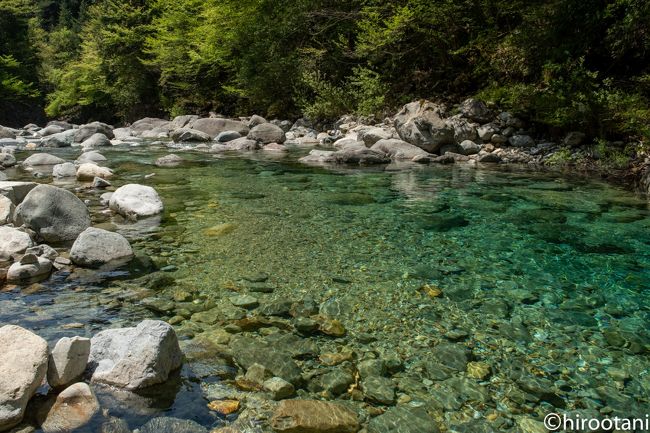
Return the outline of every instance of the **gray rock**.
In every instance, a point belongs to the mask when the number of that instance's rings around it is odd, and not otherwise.
[[[53,155],[45,153],[36,153],[31,155],[22,162],[22,165],[28,167],[46,165],[52,165],[61,164],[65,162],[63,159]]]
[[[6,280],[11,283],[24,283],[40,281],[48,277],[52,269],[52,262],[46,258],[34,256],[30,254],[23,256],[20,261],[12,264],[7,271]]]
[[[133,252],[128,240],[118,233],[96,228],[89,227],[78,236],[73,245],[70,251],[70,259],[77,265],[85,267],[99,267],[106,264],[117,262],[123,262],[129,260],[133,257]]]
[[[170,167],[177,166],[183,162],[185,160],[179,156],[175,154],[170,154],[159,158],[155,160],[155,165],[161,167]]]
[[[233,356],[237,364],[246,370],[254,364],[260,364],[267,368],[273,375],[281,378],[291,383],[296,386],[302,382],[301,371],[297,364],[293,360],[290,353],[277,347],[273,347],[266,342],[248,337],[239,336],[231,339],[230,346],[233,352]]]
[[[465,371],[467,364],[469,361],[469,352],[467,348],[459,344],[445,343],[441,343],[434,347],[431,351],[433,358],[446,367],[456,371]]]
[[[247,136],[248,139],[256,141],[263,144],[276,143],[282,144],[286,139],[284,131],[280,127],[270,123],[264,123],[256,126],[251,129]]]
[[[365,165],[382,164],[390,162],[390,158],[387,154],[371,149],[366,148],[365,146],[357,148],[349,148],[337,151],[332,154],[333,162],[340,164],[352,164]]]
[[[87,384],[80,382],[70,386],[60,393],[50,407],[46,406],[39,415],[41,427],[44,433],[63,433],[73,431],[88,424],[94,416],[98,413],[100,408],[99,403],[94,393]]]
[[[99,433],[132,433],[126,421],[122,419],[114,417],[110,417],[104,422],[103,422],[99,429]]]
[[[374,127],[358,133],[358,139],[362,141],[367,147],[370,147],[380,140],[384,140],[393,138],[393,133],[382,128]]]
[[[389,378],[374,376],[366,378],[362,382],[362,387],[366,399],[373,402],[386,405],[392,405],[395,401],[395,386]]]
[[[255,140],[251,140],[245,137],[241,137],[230,141],[224,144],[219,143],[212,146],[211,148],[211,152],[238,151],[252,151],[256,150],[260,148],[260,144]]]
[[[0,328],[0,374],[0,431],[8,430],[19,423],[23,418],[28,401],[34,394],[43,381],[47,372],[48,352],[47,342],[35,334],[23,328],[13,325],[7,325]]]
[[[0,260],[5,261],[11,260],[13,258],[24,253],[27,249],[33,245],[31,237],[23,231],[13,228],[5,226],[0,226]]]
[[[489,122],[493,118],[493,114],[484,102],[473,98],[469,98],[462,102],[459,108],[461,115],[473,121],[481,123]]]
[[[130,128],[126,127],[122,128],[116,128],[113,130],[114,136],[116,140],[126,140],[132,137],[132,132]]]
[[[106,157],[100,153],[96,151],[86,151],[77,158],[76,163],[79,165],[86,163],[94,163],[101,166],[105,162],[107,161]]]
[[[375,150],[389,155],[392,159],[400,160],[398,159],[412,159],[417,156],[428,155],[427,152],[416,146],[399,139],[380,139],[369,149]]]
[[[448,124],[454,129],[454,142],[459,143],[465,140],[477,140],[478,136],[476,127],[478,125],[470,123],[465,119],[455,116],[447,120]]]
[[[508,139],[509,144],[514,147],[534,147],[535,145],[535,141],[530,136],[526,135],[514,135]]]
[[[486,124],[488,125],[484,125],[477,128],[477,132],[480,139],[484,142],[490,142],[491,139],[494,134],[498,133],[498,128],[492,124]]]
[[[454,130],[448,126],[443,119],[444,111],[444,107],[428,101],[415,101],[404,106],[396,115],[394,119],[394,125],[400,138],[405,141],[423,149],[430,153],[437,152],[440,147],[445,144],[453,143],[454,137]]]
[[[258,115],[252,115],[248,122],[248,127],[251,128],[261,124],[268,123],[266,119]]]
[[[31,190],[20,205],[16,208],[14,222],[18,225],[24,225],[33,230],[46,242],[62,242],[74,240],[84,230],[90,226],[90,218],[88,210],[82,201],[69,191],[49,185],[42,184]]]
[[[207,142],[211,140],[210,136],[204,132],[198,130],[187,128],[178,128],[180,129],[173,130],[170,134],[170,136],[174,142]]]
[[[490,140],[493,143],[497,145],[503,144],[508,142],[508,138],[504,135],[498,133],[494,133],[496,134],[493,134]]]
[[[8,198],[16,205],[20,204],[31,190],[35,188],[39,184],[32,182],[2,181],[0,181],[0,194]]]
[[[181,116],[176,116],[172,121],[170,127],[171,125],[171,130],[185,127],[192,122],[200,118],[196,115],[179,115]]]
[[[273,377],[263,382],[263,387],[266,391],[271,393],[274,400],[280,400],[292,397],[295,392],[294,386],[290,383],[279,377]]]
[[[134,122],[130,125],[130,129],[133,135],[138,136],[143,136],[143,133],[154,130],[161,132],[170,131],[171,129],[175,129],[176,126],[169,121],[164,119],[147,117],[138,120]]]
[[[470,140],[463,140],[458,146],[459,153],[463,155],[473,155],[479,153],[480,149],[480,146],[476,143]]]
[[[208,430],[197,423],[193,421],[169,417],[159,417],[150,420],[143,426],[139,430],[140,433],[208,433]]]
[[[104,147],[110,146],[112,145],[109,138],[105,134],[101,133],[94,133],[89,137],[82,142],[81,146],[85,148]]]
[[[0,194],[0,224],[6,224],[13,221],[13,214],[15,210],[15,206],[12,201],[8,198]],[[2,246],[3,242],[0,240],[0,252],[4,249]],[[4,255],[1,252],[0,255]],[[2,236],[0,234],[0,239]]]
[[[42,129],[38,131],[38,135],[42,137],[48,136],[53,134],[60,133],[68,129],[62,127],[58,125],[52,124],[53,125],[49,125]]]
[[[16,138],[16,134],[10,129],[6,127],[2,126],[0,126],[0,138],[5,138],[14,139]]]
[[[292,122],[287,120],[282,120],[274,119],[269,123],[272,123],[278,126],[283,129],[283,131],[287,132],[292,128],[293,124]]]
[[[219,133],[215,139],[217,142],[222,143],[228,142],[236,139],[241,138],[241,134],[237,131],[224,131],[220,133]]]
[[[104,123],[95,121],[88,124],[82,125],[76,131],[74,135],[74,142],[79,143],[83,142],[94,134],[99,133],[104,134],[107,138],[112,139],[114,138],[113,127]]]
[[[92,182],[91,185],[92,188],[103,189],[112,186],[111,182],[107,180],[100,177],[94,177]]]
[[[362,379],[379,376],[384,376],[387,372],[387,368],[384,361],[380,359],[366,359],[358,363],[357,368],[359,374]]]
[[[437,433],[440,431],[436,421],[433,417],[429,415],[423,407],[416,408],[405,406],[400,406],[388,409],[385,413],[372,419],[369,423],[367,429],[367,433]]]
[[[45,147],[55,148],[70,147],[74,141],[75,133],[76,135],[77,130],[73,129],[69,129],[62,132],[53,134],[42,138],[41,141],[41,145]]]
[[[239,295],[230,298],[230,301],[234,306],[249,309],[255,308],[259,305],[259,301],[255,298],[249,295]]]
[[[154,188],[147,186],[136,184],[127,184],[117,189],[110,198],[109,207],[116,212],[124,216],[131,217],[145,217],[160,214],[163,210],[163,204],[158,194]]]
[[[233,130],[238,132],[243,136],[248,135],[249,130],[248,126],[243,122],[222,118],[201,118],[193,121],[189,124],[191,128],[201,131],[209,135],[210,139],[214,139],[218,134],[224,131]]]
[[[63,163],[54,165],[53,169],[52,174],[54,178],[58,178],[75,177],[77,172],[76,168],[74,164],[70,162],[65,162]]]
[[[42,257],[47,259],[51,261],[55,260],[58,256],[58,252],[53,248],[46,244],[40,244],[26,249],[25,254],[32,254],[38,257]]]
[[[335,396],[345,393],[354,382],[354,377],[350,371],[343,369],[335,369],[325,374],[320,377],[320,384],[323,389]]]
[[[96,334],[91,341],[91,351],[89,359],[89,370],[92,375],[91,381],[115,386],[131,390],[138,389],[165,382],[168,378],[170,373],[181,366],[183,356],[180,350],[176,335],[170,325],[161,321],[145,320],[135,327],[129,328],[109,329]]]
[[[16,159],[14,155],[10,153],[6,152],[0,152],[0,166],[4,168],[11,167],[15,165],[16,165]]]

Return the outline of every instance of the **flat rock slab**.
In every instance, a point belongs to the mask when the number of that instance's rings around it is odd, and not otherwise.
[[[289,433],[356,433],[360,427],[356,413],[344,405],[316,400],[284,400],[278,406],[271,420],[271,426],[276,432]]]

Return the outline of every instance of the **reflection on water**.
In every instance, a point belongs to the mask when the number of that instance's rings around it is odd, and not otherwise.
[[[165,152],[148,147],[104,151],[119,179],[114,183],[145,183],[157,188],[167,208],[161,221],[144,221],[135,226],[100,213],[98,193],[80,192],[91,201],[94,222],[124,232],[141,255],[138,271],[101,277],[86,271],[58,275],[40,285],[0,292],[0,319],[30,327],[51,341],[61,336],[88,335],[110,326],[120,326],[153,316],[173,321],[185,342],[215,329],[200,312],[224,309],[223,317],[240,314],[225,307],[234,291],[255,295],[263,310],[281,300],[313,299],[320,310],[341,320],[349,332],[344,344],[360,351],[385,349],[401,356],[405,365],[404,380],[416,377],[430,382],[426,391],[400,384],[400,392],[438,408],[449,425],[463,424],[471,410],[465,384],[459,390],[427,369],[432,348],[443,340],[465,345],[472,353],[471,359],[488,363],[496,380],[482,384],[490,391],[483,404],[508,414],[544,414],[549,408],[603,409],[616,413],[643,406],[650,384],[643,373],[650,365],[645,356],[650,345],[648,302],[650,283],[650,213],[646,199],[594,179],[572,178],[514,168],[479,169],[461,166],[394,166],[363,169],[305,167],[296,163],[297,154],[267,160],[261,153],[245,158],[181,152],[188,162],[176,168],[157,168],[151,163]],[[106,400],[114,416],[127,418],[132,429],[156,413],[191,419],[209,427],[216,422],[204,409],[206,401],[189,364],[170,390],[149,396],[113,396]],[[153,266],[165,269],[166,282],[152,283],[139,277]],[[530,373],[558,391],[546,394],[532,390]],[[620,387],[607,372],[614,367],[628,372]],[[512,381],[525,391],[523,398],[509,393],[504,383]],[[439,400],[441,394],[457,395],[459,403]],[[422,287],[435,288],[435,297],[423,295]],[[269,276],[251,284],[251,274]],[[374,344],[358,336],[373,334]],[[216,380],[206,373],[200,381]]]

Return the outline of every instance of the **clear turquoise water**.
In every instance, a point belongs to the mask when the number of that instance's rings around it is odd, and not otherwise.
[[[383,348],[400,353],[409,367],[425,357],[428,351],[413,342],[433,340],[456,327],[470,331],[475,356],[500,366],[499,351],[514,347],[519,361],[543,370],[553,364],[569,371],[573,390],[589,390],[608,383],[602,376],[607,366],[636,363],[639,370],[649,367],[645,354],[650,346],[648,301],[650,285],[650,208],[646,198],[595,179],[514,167],[420,166],[395,166],[368,168],[329,168],[304,166],[296,162],[300,151],[284,156],[255,155],[218,157],[198,152],[179,153],[189,161],[176,168],[156,168],[151,162],[167,152],[152,146],[104,151],[119,176],[114,184],[143,183],[157,188],[167,209],[159,225],[137,227],[94,213],[94,221],[124,231],[138,250],[150,256],[159,267],[173,266],[174,286],[146,296],[169,300],[181,289],[207,309],[224,302],[236,290],[242,290],[242,276],[265,272],[276,289],[272,294],[255,294],[262,304],[275,300],[312,298],[318,303],[336,305],[336,313],[351,335],[374,332]],[[130,296],[132,274],[116,272],[114,280],[95,282],[86,275],[57,275],[34,295],[17,289],[0,293],[0,321],[25,324],[52,339],[62,335],[89,334],[108,326],[130,323],[155,315],[135,296]],[[197,384],[186,379],[179,397],[163,404],[160,413],[191,417],[207,425],[211,423]],[[189,319],[176,326],[185,340],[208,328]],[[440,288],[443,296],[431,300],[419,290],[424,284]],[[187,306],[175,301],[178,305],[157,316],[167,320]],[[81,321],[82,329],[64,330],[60,325]],[[98,212],[96,193],[82,192]],[[148,417],[125,414],[136,426]],[[607,338],[614,331],[623,341],[612,345]],[[628,389],[622,393],[638,399],[644,393]],[[543,406],[528,408],[542,414]]]

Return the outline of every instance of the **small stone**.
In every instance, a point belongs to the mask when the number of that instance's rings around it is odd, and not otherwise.
[[[328,366],[334,366],[342,363],[346,361],[351,361],[353,358],[353,351],[343,351],[336,353],[325,353],[320,355],[319,359],[322,364]]]
[[[102,178],[98,177],[94,177],[93,181],[91,185],[93,188],[102,189],[112,186],[111,182]]]
[[[319,329],[319,323],[311,318],[299,317],[294,320],[294,326],[299,333],[306,334],[311,334]]]
[[[323,334],[334,337],[344,337],[347,331],[343,324],[339,321],[335,319],[331,319],[322,317],[319,317],[319,329]]]
[[[208,403],[208,408],[211,410],[221,414],[222,415],[228,415],[237,412],[240,408],[240,404],[239,400],[216,400]]]
[[[248,309],[252,309],[258,307],[259,303],[257,299],[249,295],[241,295],[235,296],[230,298],[230,301],[234,306]]]
[[[320,383],[323,389],[335,396],[345,393],[348,389],[355,381],[355,379],[351,372],[344,369],[335,369],[320,377]]]
[[[521,417],[517,422],[521,433],[549,433],[542,422],[535,420],[531,418]]]
[[[294,395],[295,390],[294,386],[290,383],[279,377],[272,377],[264,382],[263,385],[264,389],[272,394],[274,400],[280,400],[285,399],[290,397]]]
[[[468,376],[475,379],[482,380],[489,376],[490,372],[490,368],[489,364],[482,362],[469,362],[467,365],[467,372]]]
[[[271,378],[272,374],[267,368],[260,364],[254,363],[248,368],[244,377],[245,379],[255,383],[262,384],[267,380]]]
[[[312,400],[283,400],[276,409],[271,419],[271,426],[276,432],[287,433],[356,433],[360,426],[355,412],[343,405],[334,403]]]
[[[388,405],[394,404],[395,400],[395,387],[393,383],[389,378],[374,376],[363,380],[362,385],[365,397],[372,402]]]

